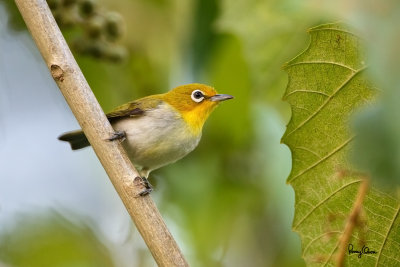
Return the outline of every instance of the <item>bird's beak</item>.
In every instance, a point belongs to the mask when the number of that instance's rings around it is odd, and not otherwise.
[[[211,97],[210,98],[211,101],[218,102],[224,101],[230,99],[231,99],[235,98],[231,95],[225,94],[217,94]]]

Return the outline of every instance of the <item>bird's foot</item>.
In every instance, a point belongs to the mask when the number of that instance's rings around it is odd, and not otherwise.
[[[149,194],[153,191],[153,187],[152,186],[146,177],[141,177],[143,186],[146,188],[138,194],[140,195],[138,196],[145,196]]]
[[[122,143],[126,138],[126,132],[124,131],[117,131],[113,133],[111,137],[106,140],[111,141],[120,140]]]

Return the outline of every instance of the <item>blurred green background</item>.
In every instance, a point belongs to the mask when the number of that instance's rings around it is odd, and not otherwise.
[[[166,91],[180,84],[198,82],[212,85],[220,92],[234,95],[236,99],[222,104],[212,115],[205,126],[201,143],[190,155],[176,163],[153,172],[149,179],[155,186],[153,196],[170,229],[192,266],[303,266],[299,236],[290,230],[294,212],[294,192],[285,182],[291,168],[290,150],[279,142],[290,116],[289,106],[281,100],[288,78],[281,66],[306,48],[308,41],[307,28],[329,21],[345,20],[368,36],[379,33],[379,26],[371,27],[370,19],[393,35],[396,28],[391,24],[399,10],[395,1],[385,1],[376,8],[372,1],[325,1],[194,0],[188,1],[168,0],[51,0],[51,5],[62,30],[81,68],[105,112],[123,103],[143,96]],[[56,141],[59,134],[79,127],[51,77],[20,17],[12,0],[0,2],[0,172],[0,265],[11,266],[156,266],[91,148],[72,153],[67,145]],[[383,65],[378,49],[368,45],[375,66]],[[387,81],[378,67],[370,71],[379,79]],[[106,23],[111,27],[108,31],[101,27]],[[395,14],[386,18],[386,12]]]

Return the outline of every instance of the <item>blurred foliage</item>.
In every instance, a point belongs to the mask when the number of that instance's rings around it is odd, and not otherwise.
[[[192,72],[195,77],[197,72],[201,72],[204,68],[204,64],[210,60],[211,54],[207,52],[212,48],[218,36],[218,34],[213,29],[215,21],[218,17],[220,12],[218,5],[218,1],[210,0],[205,0],[201,1],[195,1],[193,13],[193,18],[191,30],[189,34],[190,41],[190,45],[187,49],[188,51],[187,53],[188,59],[192,58]]]
[[[4,227],[0,233],[0,257],[1,261],[11,266],[26,267],[49,267],[78,266],[109,267],[114,266],[110,252],[104,244],[99,239],[90,227],[88,223],[82,221],[78,222],[73,222],[65,217],[63,217],[68,215],[76,220],[77,216],[69,212],[64,215],[54,212],[19,215],[17,220],[7,227]]]
[[[235,95],[235,102],[222,104],[211,117],[205,127],[201,144],[191,155],[174,164],[151,174],[152,182],[157,184],[155,194],[159,196],[158,203],[164,215],[178,225],[185,245],[189,261],[195,266],[239,266],[250,263],[254,266],[302,266],[299,243],[295,234],[289,230],[293,211],[293,197],[289,188],[283,182],[290,169],[290,160],[287,148],[278,143],[284,128],[282,117],[288,117],[288,108],[281,104],[279,100],[286,77],[280,70],[282,63],[303,45],[304,37],[297,33],[303,31],[303,27],[291,27],[297,23],[289,19],[295,12],[287,13],[281,3],[273,1],[264,3],[253,1],[248,3],[249,14],[255,12],[254,16],[244,16],[242,8],[247,6],[244,0],[232,9],[227,1],[137,1],[104,1],[98,3],[121,14],[126,24],[126,33],[121,42],[129,48],[129,57],[118,65],[75,54],[79,64],[105,111],[131,99],[145,95],[165,91],[176,85],[189,82],[203,82],[215,86],[219,92]],[[74,33],[63,28],[67,41],[72,42]],[[306,28],[319,19],[311,19],[301,22]],[[247,33],[242,26],[247,24],[252,30]],[[267,103],[280,107],[277,111]],[[262,34],[256,33],[257,28],[263,30]],[[260,27],[265,23],[269,24],[268,28]],[[260,12],[260,7],[268,13]]]
[[[128,52],[126,47],[118,43],[124,33],[124,21],[119,13],[102,9],[99,5],[96,0],[48,0],[48,3],[58,24],[64,31],[68,30],[68,38],[72,40],[70,42],[73,50],[80,55],[85,55],[94,57],[100,60],[120,61],[127,58]]]
[[[354,160],[363,170],[367,170],[375,183],[390,191],[397,188],[400,184],[400,107],[399,103],[400,99],[400,56],[398,44],[400,41],[400,33],[395,25],[399,25],[400,21],[400,1],[387,0],[382,3],[368,0],[360,8],[354,11],[358,17],[358,21],[352,21],[354,25],[358,27],[367,41],[366,46],[369,53],[369,72],[376,82],[382,93],[376,104],[364,110],[355,118],[354,127],[359,137],[356,141],[356,150],[354,156]]]
[[[26,30],[25,24],[20,13],[19,12],[14,1],[3,1],[4,4],[7,9],[7,10],[10,15],[8,25],[9,28],[15,31]]]
[[[387,65],[381,65],[396,51],[393,43],[393,49],[377,49],[389,45],[390,37],[396,35],[396,8],[374,8],[365,12],[361,1],[340,1],[335,5],[318,1],[274,0],[194,0],[190,1],[168,0],[123,0],[119,1],[97,0],[53,1],[77,5],[89,4],[80,8],[90,12],[90,2],[99,7],[102,18],[80,22],[78,27],[61,27],[68,43],[72,46],[77,37],[85,37],[89,44],[104,26],[104,15],[118,13],[123,20],[123,26],[115,32],[121,33],[117,43],[127,49],[124,59],[117,64],[73,51],[77,60],[100,103],[106,112],[127,101],[147,95],[166,91],[180,84],[191,82],[200,82],[214,85],[219,92],[235,95],[235,100],[222,104],[210,118],[205,127],[200,145],[191,155],[172,165],[152,173],[151,182],[156,184],[154,195],[164,215],[178,227],[177,233],[184,241],[182,245],[190,263],[195,266],[302,266],[300,243],[295,233],[291,232],[290,227],[293,216],[293,191],[283,183],[291,168],[290,154],[287,148],[279,143],[285,124],[289,119],[291,109],[281,100],[288,78],[281,69],[282,65],[304,47],[308,36],[303,32],[313,25],[342,18],[353,18],[352,24],[369,32],[371,36],[378,33],[388,38],[372,38],[377,43],[367,42],[372,72],[390,87],[395,83],[398,61],[393,61],[389,72],[384,71]],[[397,126],[389,119],[379,122],[393,137],[384,139],[381,131],[375,133],[377,137],[366,139],[369,147],[375,144],[372,140],[390,140],[386,146],[377,146],[386,149],[397,149],[398,140],[391,127]],[[13,1],[5,0],[11,17],[10,26],[14,29],[17,24],[23,24]],[[393,103],[389,105],[394,113],[387,112],[387,118],[394,114],[399,114],[393,95],[381,99],[392,99]],[[369,16],[390,12],[394,15],[368,21]],[[397,166],[395,158],[391,158],[389,168],[383,167],[384,171],[390,171]],[[387,162],[387,153],[380,152],[380,157],[373,162]],[[352,16],[355,12],[364,13],[364,21]],[[57,11],[61,17],[69,12]],[[385,75],[390,75],[394,80],[387,80]],[[386,58],[380,55],[385,52],[389,53]],[[366,114],[366,123],[372,117]],[[366,159],[370,167],[371,159]],[[105,34],[100,39],[107,39]],[[376,115],[377,121],[382,116]]]
[[[292,117],[282,140],[291,148],[293,168],[288,180],[295,190],[296,198],[293,229],[301,235],[303,247],[303,257],[308,265],[337,265],[336,258],[339,242],[345,230],[345,226],[353,205],[348,204],[354,201],[363,177],[350,163],[348,155],[352,148],[352,140],[357,139],[349,129],[349,118],[361,106],[372,102],[377,92],[365,73],[366,59],[361,40],[350,28],[340,24],[327,24],[310,29],[311,43],[307,50],[293,59],[285,66],[290,76],[285,98],[292,106]],[[400,260],[398,254],[400,247],[395,241],[399,234],[399,221],[397,217],[399,201],[372,188],[363,202],[362,216],[357,222],[349,243],[360,249],[365,245],[377,252],[377,255],[364,255],[360,259],[353,254],[345,258],[345,266],[370,266],[374,265],[395,266]]]
[[[288,107],[281,100],[287,80],[286,74],[282,70],[283,63],[291,56],[294,56],[297,51],[303,47],[308,38],[304,36],[304,30],[319,22],[324,18],[313,15],[306,9],[299,11],[298,3],[294,1],[266,1],[252,0],[248,1],[244,0],[236,1],[223,0],[221,3],[222,14],[216,24],[219,31],[229,32],[240,38],[240,40],[243,45],[243,52],[249,67],[249,77],[251,80],[251,85],[252,101],[257,101],[266,102],[279,110],[287,121],[290,114]]]
[[[118,43],[124,33],[125,24],[122,18],[118,12],[107,11],[99,5],[97,0],[48,0],[47,2],[54,16],[57,23],[69,40],[71,48],[80,55],[85,55],[104,60],[116,61],[120,61],[126,58],[128,54],[126,47]],[[10,24],[15,30],[21,30],[25,29],[23,21],[21,16],[17,10],[13,1],[7,1],[8,9],[13,15]]]

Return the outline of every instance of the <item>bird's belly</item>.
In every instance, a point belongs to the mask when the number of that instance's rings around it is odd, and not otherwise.
[[[129,118],[116,122],[113,126],[116,131],[125,131],[127,136],[126,140],[122,143],[134,165],[142,169],[153,170],[178,160],[186,155],[194,149],[198,144],[201,134],[195,135],[189,130],[187,124],[180,118],[167,116],[161,117],[148,115],[145,116]]]

